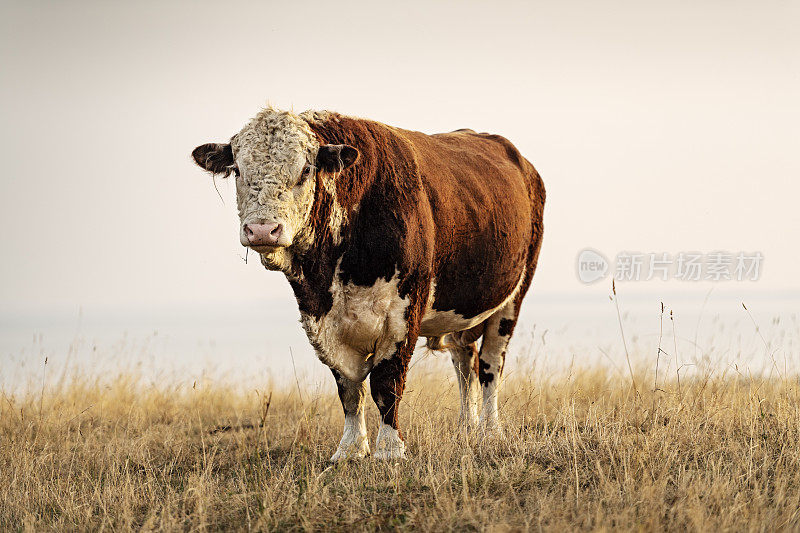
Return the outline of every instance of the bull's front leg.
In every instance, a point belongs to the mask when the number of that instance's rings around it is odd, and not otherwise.
[[[342,438],[336,451],[331,458],[332,463],[347,459],[361,458],[370,454],[370,450],[364,413],[364,402],[366,394],[366,385],[364,381],[357,382],[349,380],[336,371],[331,369],[336,381],[339,396],[344,412],[344,428]]]
[[[405,342],[398,343],[397,348],[393,355],[380,361],[373,369],[370,374],[370,381],[371,393],[380,413],[380,424],[375,447],[374,458],[389,460],[405,458],[405,444],[398,426],[398,417],[399,405],[404,389],[408,367],[416,340],[409,337]]]

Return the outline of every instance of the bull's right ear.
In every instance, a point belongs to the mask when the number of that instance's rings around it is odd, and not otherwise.
[[[342,144],[338,145],[323,145],[319,147],[316,159],[317,166],[322,170],[328,172],[339,172],[353,165],[359,157],[359,150],[349,145]]]
[[[197,165],[210,172],[216,174],[230,174],[234,163],[232,149],[230,144],[223,144],[209,143],[197,147],[192,151],[192,156]]]

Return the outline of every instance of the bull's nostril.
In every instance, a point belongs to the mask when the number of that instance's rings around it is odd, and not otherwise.
[[[243,229],[245,240],[245,245],[266,246],[278,246],[282,235],[282,225],[276,222],[263,224],[255,223],[244,224]]]

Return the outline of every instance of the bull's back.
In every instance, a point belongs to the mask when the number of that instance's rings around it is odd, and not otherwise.
[[[417,133],[411,134],[417,156],[422,182],[430,209],[434,247],[434,262],[433,267],[435,290],[431,305],[433,311],[451,311],[462,317],[477,319],[506,302],[522,279],[531,247],[533,218],[538,215],[535,208],[535,182],[539,178],[533,168],[506,139],[499,136],[474,133],[468,129],[451,133],[429,136]]]

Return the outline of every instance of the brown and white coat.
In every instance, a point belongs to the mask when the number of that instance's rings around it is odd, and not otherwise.
[[[226,144],[203,144],[192,155],[200,166],[216,174],[236,174],[242,243],[258,251],[267,269],[284,271],[297,299],[304,328],[320,359],[333,370],[345,416],[344,434],[332,461],[370,454],[364,414],[367,375],[381,421],[373,457],[402,458],[406,449],[398,427],[398,408],[403,392],[409,363],[419,336],[427,337],[429,347],[450,349],[461,391],[461,423],[468,427],[480,425],[486,431],[498,431],[498,391],[506,349],[537,264],[543,231],[544,186],[534,167],[504,137],[465,130],[430,135],[329,112],[307,111],[299,115],[267,107]],[[480,421],[476,396],[478,386],[482,391]]]

